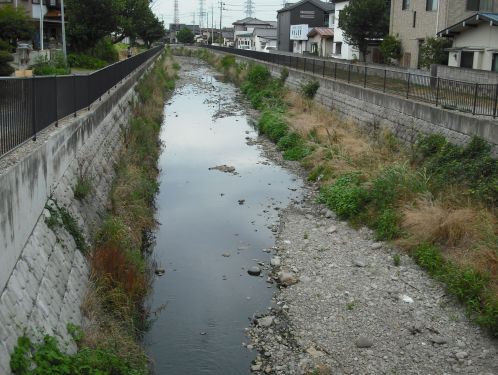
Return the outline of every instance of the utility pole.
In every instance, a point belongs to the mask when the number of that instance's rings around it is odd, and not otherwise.
[[[43,21],[44,16],[43,11],[43,0],[40,0],[40,32],[39,30],[40,38],[40,49],[43,50],[44,50],[44,46],[43,35],[44,35],[43,31],[43,27],[44,19]]]
[[[220,6],[220,33],[222,29],[222,16],[224,8],[225,3],[222,1],[219,2]]]
[[[213,44],[214,40],[214,6],[212,3],[212,14],[211,12],[212,17],[211,22],[212,20],[211,29],[211,44]]]
[[[65,21],[65,15],[64,4],[64,0],[61,0],[61,12],[62,32],[62,37],[63,51],[64,57],[66,60],[67,62],[67,49],[66,40]]]

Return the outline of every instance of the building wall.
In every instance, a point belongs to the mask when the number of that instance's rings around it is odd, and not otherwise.
[[[331,38],[327,39],[322,37],[318,34],[314,36],[309,38],[307,45],[308,45],[308,51],[312,53],[312,44],[315,43],[317,44],[318,56],[321,57],[329,57],[332,53],[333,43]]]
[[[479,24],[476,28],[469,28],[454,37],[452,48],[461,48],[465,50],[470,48],[483,49],[483,51],[474,51],[474,58],[473,69],[491,71],[492,66],[493,54],[498,54],[498,28],[495,26],[490,26],[488,23],[484,22]],[[461,51],[451,51],[448,66],[459,67],[461,62]]]
[[[340,13],[349,3],[349,1],[344,1],[342,2],[336,3],[334,15],[333,19],[334,23],[333,27],[334,31],[334,43],[333,47],[332,56],[339,59],[349,60],[360,59],[360,53],[357,48],[346,43],[344,39],[344,35],[342,30],[339,26]],[[343,44],[339,52],[338,43]]]
[[[447,66],[441,65],[437,65],[437,76],[440,78],[452,80],[457,80],[476,83],[487,84],[498,84],[498,72],[493,72],[481,70],[468,69],[464,68]]]
[[[410,6],[405,10],[401,9],[403,0],[391,0],[390,27],[390,34],[397,35],[401,38],[404,56],[401,61],[403,66],[414,68],[418,68],[419,54],[419,44],[426,38],[436,36],[436,33],[476,13],[475,11],[467,11],[467,0],[439,0],[438,10],[432,11],[426,11],[426,0],[410,0]],[[498,0],[491,0],[494,11],[498,11]]]
[[[328,14],[320,8],[311,3],[308,2],[288,11],[278,13],[277,20],[278,18],[278,49],[282,51],[287,51],[292,52],[294,44],[290,39],[290,26],[292,25],[307,24],[310,28],[315,27],[321,27],[325,26],[325,18]]]

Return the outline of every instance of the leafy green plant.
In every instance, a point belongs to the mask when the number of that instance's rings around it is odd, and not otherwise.
[[[325,204],[337,213],[337,215],[343,218],[351,218],[358,214],[365,205],[367,200],[368,193],[361,183],[360,177],[357,173],[344,174],[336,180],[334,184],[322,188],[320,192],[319,201]]]
[[[259,121],[259,129],[262,133],[267,135],[272,141],[277,142],[282,138],[288,133],[288,126],[280,114],[269,110],[264,111]]]
[[[52,55],[51,61],[45,58],[40,56],[35,62],[33,73],[36,75],[44,76],[45,75],[66,75],[71,73],[69,66],[66,61],[64,56],[61,52],[57,52]]]
[[[82,200],[86,198],[92,191],[92,183],[91,179],[87,176],[79,176],[75,185],[73,189],[74,197],[78,200]]]
[[[399,254],[397,253],[393,255],[393,262],[396,267],[399,267],[401,263],[401,258]]]
[[[447,65],[448,57],[448,52],[445,50],[450,47],[452,43],[449,39],[441,37],[430,37],[425,39],[420,48],[420,65],[424,68],[429,68],[433,64],[438,64]]]
[[[332,177],[333,175],[333,171],[331,167],[323,164],[320,164],[312,169],[308,176],[308,180],[311,181],[326,180]]]
[[[251,84],[257,87],[262,87],[269,83],[270,79],[271,79],[271,75],[269,71],[266,67],[262,65],[257,64],[252,66],[251,66],[248,71],[247,77],[247,81]]]
[[[301,86],[301,93],[304,98],[310,100],[314,98],[320,86],[320,85],[318,81],[311,81],[306,83]]]
[[[391,209],[386,209],[378,216],[374,225],[376,238],[378,240],[391,240],[396,238],[399,234],[398,216],[395,210]]]
[[[9,63],[13,60],[13,56],[8,51],[0,50],[0,76],[9,76],[14,72],[14,68],[11,67]]]
[[[119,61],[119,54],[117,50],[110,37],[106,36],[97,41],[94,47],[89,50],[90,54],[99,60],[104,61],[109,64]]]
[[[107,62],[86,54],[78,53],[72,53],[68,55],[68,64],[72,67],[87,69],[98,70],[103,68],[108,65]]]
[[[289,72],[288,68],[285,67],[281,69],[280,75],[280,81],[283,83],[285,83],[289,76]]]
[[[385,36],[382,42],[379,47],[380,50],[385,62],[389,64],[393,60],[399,60],[402,55],[402,47],[401,40],[396,36],[390,34]]]
[[[220,61],[220,63],[222,67],[224,70],[228,70],[230,67],[235,66],[236,62],[235,57],[234,55],[225,55]]]

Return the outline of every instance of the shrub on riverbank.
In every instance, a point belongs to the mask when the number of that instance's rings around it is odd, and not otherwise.
[[[149,373],[147,356],[139,342],[144,329],[148,327],[148,313],[144,307],[144,300],[150,289],[152,277],[151,262],[146,253],[147,233],[155,227],[154,212],[154,197],[157,190],[157,161],[161,146],[158,140],[165,96],[169,88],[173,87],[176,74],[171,56],[163,56],[155,65],[151,71],[139,84],[137,89],[139,99],[134,109],[133,118],[124,135],[124,144],[116,170],[116,175],[110,196],[111,206],[104,223],[96,235],[94,249],[90,253],[90,283],[82,309],[87,321],[82,330],[72,327],[73,335],[79,350],[73,355],[64,354],[54,337],[46,336],[42,343],[34,343],[25,337],[21,337],[11,359],[11,367],[15,375],[42,374],[87,374],[144,375]]]

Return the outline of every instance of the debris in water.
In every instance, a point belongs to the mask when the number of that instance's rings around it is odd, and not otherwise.
[[[155,273],[155,274],[159,276],[163,276],[165,274],[165,270],[162,268],[156,268]]]
[[[235,167],[226,165],[218,165],[220,166],[210,167],[209,170],[217,170],[226,173],[230,173],[234,175],[238,175],[238,173],[236,171]]]

